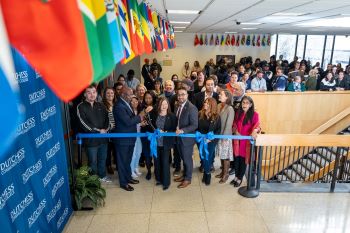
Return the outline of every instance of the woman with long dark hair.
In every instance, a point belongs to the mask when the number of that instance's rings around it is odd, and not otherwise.
[[[208,134],[206,133],[212,132],[215,134],[220,134],[221,128],[221,122],[217,107],[217,102],[214,98],[210,97],[205,100],[203,106],[202,110],[199,112],[198,131],[203,134]],[[213,165],[215,153],[215,149],[217,142],[215,139],[211,141],[208,141],[208,150],[209,154],[207,160],[205,157],[203,160],[203,165],[204,169],[202,181],[207,185],[210,185],[211,177],[211,168]]]
[[[260,130],[259,114],[255,111],[253,99],[249,96],[244,96],[242,99],[241,104],[239,109],[236,113],[235,118],[233,125],[233,133],[236,135],[251,136],[255,139]],[[234,140],[235,170],[235,178],[229,183],[234,185],[234,187],[240,187],[241,183],[246,170],[247,164],[249,164],[250,158],[251,143],[247,140]]]

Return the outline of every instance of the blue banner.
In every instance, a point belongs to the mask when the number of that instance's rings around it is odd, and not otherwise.
[[[61,119],[60,102],[46,85],[39,74],[33,69],[18,52],[12,49],[16,73],[14,77],[18,82],[20,89],[20,97],[25,117],[18,127],[15,141],[5,156],[0,159],[0,210],[1,232],[14,232],[19,233],[36,232],[61,232],[72,212],[65,147]]]

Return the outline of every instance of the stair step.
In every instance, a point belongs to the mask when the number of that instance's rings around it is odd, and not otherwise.
[[[295,171],[297,171],[298,174],[304,179],[310,176],[311,173],[310,172],[306,167],[301,164],[293,164],[292,167]]]
[[[286,175],[282,174],[283,175],[277,175],[277,181],[279,182],[288,183],[292,182],[290,180]]]
[[[313,160],[309,159],[301,159],[300,161],[302,165],[308,169],[310,171],[312,172],[310,173],[315,173],[319,171],[320,169],[320,168]]]
[[[318,153],[323,156],[329,161],[334,161],[336,158],[336,154],[326,148],[318,148],[316,149],[317,153]]]
[[[284,171],[284,174],[293,182],[299,182],[303,180],[302,178],[295,170],[291,169],[288,169]]]
[[[318,154],[310,154],[306,157],[308,157],[314,161],[319,167],[323,167],[328,165],[329,163],[329,161],[328,161],[322,156]]]

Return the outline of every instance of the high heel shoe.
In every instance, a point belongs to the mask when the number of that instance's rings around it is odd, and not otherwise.
[[[236,181],[234,185],[234,187],[239,187],[241,185],[242,181],[243,180],[238,180],[240,181]]]
[[[203,183],[205,183],[207,174],[205,173],[203,173],[202,182]]]
[[[206,174],[205,181],[205,183],[207,186],[210,185],[211,179],[211,173],[207,173],[209,174]]]

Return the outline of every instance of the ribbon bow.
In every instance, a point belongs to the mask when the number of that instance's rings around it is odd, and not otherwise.
[[[200,144],[199,147],[199,152],[201,159],[204,159],[208,161],[209,153],[208,148],[208,144],[207,140],[212,140],[214,139],[214,135],[213,132],[210,132],[206,134],[201,134],[201,133],[197,131],[195,135],[196,137],[196,142]]]
[[[158,144],[157,140],[160,136],[161,138],[160,133],[161,133],[159,129],[156,129],[153,133],[147,132],[147,137],[150,142],[150,155],[153,156],[155,157],[153,158],[157,158],[157,142]]]

